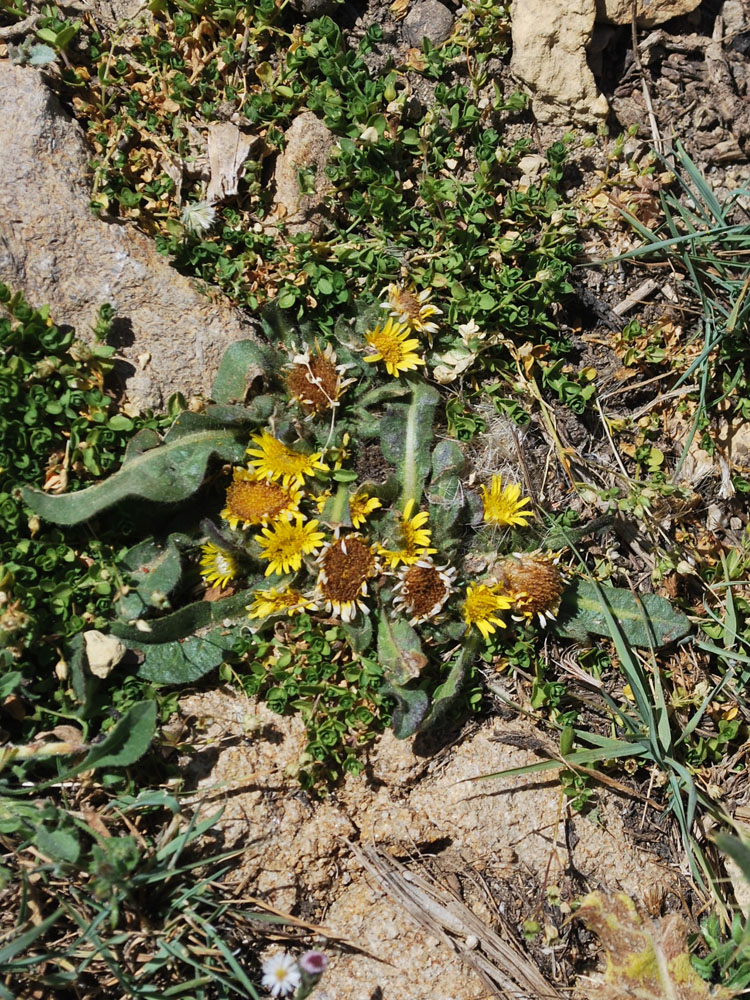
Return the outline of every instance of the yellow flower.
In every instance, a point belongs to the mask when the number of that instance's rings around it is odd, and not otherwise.
[[[400,372],[414,370],[420,365],[424,365],[424,360],[414,353],[414,349],[420,346],[419,341],[415,339],[409,339],[409,329],[407,325],[388,318],[383,325],[378,324],[375,329],[366,333],[365,338],[367,342],[377,353],[365,356],[364,361],[371,362],[384,361],[388,374],[398,379]]]
[[[227,489],[225,508],[221,512],[221,517],[227,521],[233,530],[240,522],[244,528],[250,525],[266,524],[270,521],[288,519],[298,511],[301,495],[300,489],[295,483],[284,487],[243,468],[234,468],[233,481]]]
[[[297,513],[294,521],[279,521],[271,527],[264,528],[257,540],[262,550],[261,557],[270,561],[264,575],[295,572],[301,568],[303,556],[317,551],[324,542],[324,533],[317,531],[318,521],[314,520],[305,523],[302,515]]]
[[[401,548],[396,550],[391,550],[380,547],[379,552],[390,569],[394,569],[400,564],[410,565],[416,563],[419,559],[436,553],[436,549],[429,547],[431,539],[431,530],[424,527],[428,519],[428,512],[418,512],[414,517],[410,517],[414,504],[414,499],[409,499],[399,520],[398,532],[400,536]]]
[[[253,595],[254,599],[252,604],[247,606],[250,619],[261,618],[281,612],[286,612],[289,617],[307,610],[317,610],[317,605],[298,590],[292,588],[280,589],[272,587],[267,590],[257,589]]]
[[[365,493],[357,493],[349,497],[349,504],[351,521],[354,528],[359,528],[364,524],[368,516],[376,509],[382,506],[381,501],[375,497],[370,497]]]
[[[255,467],[259,476],[271,480],[281,479],[284,486],[294,483],[303,487],[305,477],[313,476],[316,470],[327,472],[329,467],[320,460],[322,453],[305,454],[287,446],[265,430],[259,435],[253,435],[251,440],[259,447],[247,449],[247,454],[256,457],[251,459],[250,464]]]
[[[432,559],[428,557],[419,560],[412,565],[404,565],[399,572],[399,581],[394,588],[394,607],[410,616],[409,624],[413,626],[438,615],[451,592],[454,577],[456,572],[454,568],[440,567],[435,566]]]
[[[240,575],[239,563],[232,553],[210,542],[201,546],[202,556],[200,560],[200,565],[203,579],[208,583],[223,589],[227,586],[229,582]]]
[[[401,323],[406,325],[411,332],[424,333],[430,336],[438,331],[438,325],[430,320],[431,316],[442,315],[442,310],[429,302],[432,294],[431,290],[427,289],[417,292],[413,285],[406,288],[391,283],[386,290],[387,300],[381,304],[383,308],[388,310],[390,315]]]
[[[514,610],[520,618],[531,620],[536,616],[543,627],[556,616],[564,588],[565,578],[557,565],[560,557],[560,553],[545,553],[537,551],[530,553],[515,553],[501,560],[493,569],[493,576],[503,588],[513,602]]]
[[[287,375],[287,384],[290,394],[297,400],[304,411],[310,414],[319,414],[339,405],[339,400],[348,385],[352,384],[354,379],[341,379],[349,365],[337,365],[336,355],[329,344],[323,352],[318,348],[312,353],[305,343],[303,352],[294,356]]]
[[[371,547],[359,534],[352,533],[343,537],[335,538],[326,545],[317,558],[320,567],[315,596],[325,603],[326,609],[331,613],[339,615],[344,622],[352,621],[358,609],[368,611],[361,599],[368,592],[367,581],[378,572],[377,561]]]
[[[505,622],[497,616],[497,612],[506,610],[512,606],[512,601],[496,587],[492,587],[482,584],[470,584],[467,588],[466,595],[463,606],[463,615],[468,627],[475,625],[486,640],[490,634],[496,632],[496,626],[506,628]]]
[[[521,510],[531,501],[527,498],[519,499],[521,495],[521,488],[519,484],[515,483],[502,487],[502,476],[493,474],[489,492],[484,485],[480,487],[484,511],[484,522],[491,524],[526,527],[530,518],[534,516],[533,512]]]

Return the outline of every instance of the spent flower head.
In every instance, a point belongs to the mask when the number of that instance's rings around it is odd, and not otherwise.
[[[408,326],[389,317],[384,323],[365,333],[365,340],[377,353],[363,357],[365,362],[374,363],[383,360],[389,375],[397,379],[401,373],[414,370],[426,362],[414,351],[421,346],[417,339],[410,339]]]
[[[195,235],[200,235],[210,230],[213,226],[216,220],[216,210],[210,201],[203,200],[196,202],[188,202],[183,209],[181,216],[181,220],[183,224],[189,231]]]
[[[285,996],[292,993],[299,987],[302,977],[299,967],[293,957],[285,952],[278,952],[266,959],[262,966],[262,987],[269,991],[273,997]]]
[[[436,566],[431,558],[425,557],[410,565],[405,565],[400,568],[398,582],[394,588],[394,607],[409,616],[409,624],[413,626],[435,617],[439,614],[452,591],[456,570],[452,568]]]
[[[319,414],[337,406],[346,388],[356,380],[342,378],[350,366],[337,363],[337,357],[331,346],[327,345],[323,351],[316,347],[313,351],[304,344],[302,352],[294,355],[292,362],[288,367],[286,381],[291,396],[297,400],[304,411],[309,414]]]
[[[377,560],[370,545],[356,532],[332,539],[317,556],[319,568],[316,595],[330,613],[339,615],[344,622],[351,622],[359,609],[365,613],[368,609],[361,599],[368,594],[368,582],[378,571]]]
[[[513,603],[514,617],[530,620],[536,617],[543,627],[557,615],[566,579],[558,566],[560,553],[545,553],[538,550],[530,553],[514,553],[499,561],[493,568],[493,576],[507,593]]]
[[[409,330],[418,333],[425,333],[430,337],[439,330],[438,325],[429,318],[436,315],[442,315],[442,310],[430,303],[432,294],[431,289],[425,289],[419,292],[412,286],[403,287],[397,284],[390,284],[385,291],[386,301],[382,303],[382,308],[387,309],[393,318],[406,325]]]

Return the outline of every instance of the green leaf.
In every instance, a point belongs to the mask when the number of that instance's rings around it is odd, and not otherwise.
[[[381,690],[382,694],[392,697],[396,700],[396,707],[393,712],[391,726],[396,739],[405,739],[413,735],[418,730],[430,707],[430,699],[427,693],[421,689],[411,689],[397,685],[385,684]]]
[[[76,863],[80,854],[80,845],[76,836],[68,831],[60,829],[50,831],[41,825],[33,836],[33,841],[42,854],[57,862]]]
[[[433,416],[440,396],[435,388],[422,382],[413,382],[410,403],[394,403],[388,406],[382,419],[380,427],[381,449],[385,458],[396,466],[402,489],[400,501],[402,510],[410,498],[419,506],[425,480],[430,469]]]
[[[342,622],[342,628],[353,651],[357,653],[364,653],[372,643],[373,631],[371,615],[363,615],[358,617],[354,622],[346,623]]]
[[[137,761],[149,748],[155,731],[157,707],[155,701],[143,701],[134,704],[120,720],[102,742],[92,747],[83,762],[75,768],[75,774],[97,767],[125,767]]]
[[[422,650],[421,642],[415,630],[403,619],[391,620],[385,611],[378,616],[377,649],[378,660],[383,668],[386,680],[397,686],[401,686],[419,677],[427,662],[427,658]]]
[[[249,581],[250,587],[239,593],[217,601],[197,601],[169,615],[137,625],[122,621],[114,621],[110,627],[111,633],[124,641],[133,648],[179,640],[213,624],[218,625],[227,619],[246,620],[246,607],[252,602],[255,589],[263,584],[265,577],[257,577]]]
[[[264,385],[279,367],[280,361],[278,354],[272,347],[250,340],[241,340],[230,344],[224,354],[213,385],[212,398],[218,403],[244,403],[256,380],[261,380]]]
[[[149,645],[144,647],[145,658],[138,672],[141,677],[161,685],[182,685],[192,683],[205,675],[220,665],[226,657],[227,650],[231,649],[234,637],[224,629],[216,629],[204,637],[191,636],[183,640],[167,643]]]
[[[426,498],[430,505],[430,524],[433,534],[433,543],[445,554],[455,547],[458,534],[464,522],[467,509],[466,494],[463,488],[463,480],[466,464],[466,460],[460,447],[455,441],[443,440],[435,448],[432,458],[432,475]]]
[[[66,910],[61,907],[44,920],[27,931],[14,939],[0,949],[0,967],[12,961],[16,955],[25,953],[37,938],[44,936],[49,929],[53,926]]]
[[[130,549],[126,554],[123,561],[124,568],[130,571],[137,585],[117,602],[118,615],[128,618],[136,618],[160,606],[160,599],[155,599],[155,595],[162,595],[168,598],[176,588],[182,575],[182,550],[193,544],[190,538],[182,534],[174,533],[168,536],[166,543],[162,545],[152,539],[147,539]]]
[[[637,596],[629,590],[601,586],[610,610],[628,642],[633,646],[657,649],[682,638],[690,632],[690,622],[684,614],[673,607],[666,599],[654,594],[645,594]],[[557,621],[553,626],[555,631],[559,635],[584,641],[589,635],[610,636],[610,630],[595,583],[578,579],[564,592]]]
[[[478,635],[471,635],[465,641],[459,653],[453,663],[447,678],[433,692],[431,708],[419,726],[419,731],[422,732],[432,727],[443,719],[445,715],[460,695],[471,662],[476,655],[481,641]]]
[[[153,448],[129,460],[119,471],[102,482],[83,491],[68,494],[52,495],[26,487],[22,491],[24,500],[36,514],[53,523],[67,525],[81,523],[123,500],[132,497],[164,503],[175,503],[192,495],[202,484],[209,460],[214,457],[224,462],[237,463],[243,461],[248,435],[240,429],[226,429],[215,425],[208,419],[194,421],[200,414],[182,414],[176,422],[183,421],[182,429],[171,428],[162,447]]]

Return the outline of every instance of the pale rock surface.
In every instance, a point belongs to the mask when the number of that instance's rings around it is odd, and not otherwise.
[[[333,134],[314,113],[308,111],[298,114],[285,133],[285,148],[278,158],[275,169],[274,214],[277,220],[283,220],[289,234],[309,232],[316,236],[320,235],[325,225],[327,214],[323,203],[326,196],[334,187],[324,172],[335,140]],[[300,190],[300,171],[313,171],[314,177],[311,192]]]
[[[592,38],[595,16],[595,0],[514,0],[511,10],[511,23],[513,51],[511,65],[512,74],[531,90],[533,112],[540,124],[550,122],[592,125],[606,118],[608,111],[607,99],[598,93],[595,81],[586,59],[586,49]]]
[[[413,47],[421,47],[423,41],[426,37],[433,45],[439,45],[450,36],[453,26],[453,15],[449,9],[437,0],[420,0],[416,4],[412,5],[403,23],[403,32],[406,42]]]
[[[230,343],[253,335],[240,313],[216,297],[212,301],[157,253],[152,239],[130,225],[110,224],[96,218],[89,207],[88,164],[91,155],[79,125],[63,110],[35,70],[0,62],[0,147],[3,151],[3,182],[0,186],[0,280],[23,293],[34,307],[49,304],[54,322],[72,325],[85,340],[101,304],[110,303],[114,308],[118,353],[124,360],[119,369],[129,400],[137,406],[159,407],[177,388],[187,395],[208,394],[224,350]]]
[[[271,906],[287,911],[320,912],[323,926],[368,951],[369,955],[351,954],[317,940],[332,961],[318,990],[332,997],[368,1000],[380,989],[384,998],[415,1000],[474,1000],[484,994],[481,983],[453,951],[417,926],[370,875],[364,873],[349,844],[372,845],[398,858],[430,857],[433,870],[463,874],[468,882],[502,887],[515,899],[557,883],[566,894],[583,895],[587,887],[624,891],[640,901],[651,885],[673,888],[679,883],[663,862],[637,849],[624,834],[618,805],[603,787],[597,788],[599,823],[563,810],[559,785],[548,775],[471,782],[467,779],[538,761],[537,754],[495,740],[497,721],[486,721],[464,740],[432,757],[414,754],[413,741],[399,741],[387,731],[370,750],[367,773],[351,777],[321,801],[301,793],[290,776],[305,745],[304,729],[298,716],[280,717],[261,704],[225,689],[187,696],[180,702],[181,713],[201,722],[203,740],[190,738],[197,751],[193,761],[207,760],[205,772],[187,771],[196,782],[195,800],[206,814],[224,805],[220,826],[227,844],[245,847],[232,876],[247,895],[262,894]],[[528,723],[503,723],[501,733],[522,742],[537,734]],[[466,902],[487,925],[493,924],[492,910],[468,897]],[[569,871],[577,870],[586,884],[569,882]]]
[[[699,7],[702,0],[636,0],[636,20],[638,27],[649,28],[663,23],[675,17],[682,16],[691,12]],[[597,20],[619,25],[630,25],[632,18],[632,0],[596,0],[596,14]]]

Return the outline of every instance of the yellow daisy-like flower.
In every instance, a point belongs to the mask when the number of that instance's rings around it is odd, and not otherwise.
[[[411,332],[425,333],[430,337],[439,330],[437,323],[431,321],[430,317],[437,315],[442,315],[442,310],[429,302],[432,294],[431,289],[425,289],[419,292],[412,286],[404,288],[396,284],[390,284],[385,291],[386,301],[382,304],[382,308],[387,309],[392,317],[408,327]]]
[[[344,622],[351,622],[359,609],[367,612],[367,607],[360,599],[368,593],[367,583],[378,571],[377,561],[370,545],[359,534],[354,533],[331,540],[316,558],[320,567],[315,595],[325,604],[330,613],[339,615]]]
[[[511,599],[496,587],[490,587],[484,584],[470,584],[467,588],[466,596],[463,605],[463,615],[469,629],[475,625],[485,639],[489,639],[490,634],[495,632],[498,626],[502,628],[507,627],[504,621],[497,616],[498,612],[509,609],[512,605]]]
[[[521,495],[521,486],[515,482],[502,488],[502,475],[493,475],[489,492],[485,486],[480,487],[484,512],[484,521],[490,524],[526,527],[530,518],[534,516],[533,512],[521,510],[531,502],[528,498],[519,499]]]
[[[297,400],[304,411],[309,414],[319,414],[339,405],[339,401],[345,390],[355,380],[342,378],[349,365],[337,365],[337,358],[330,344],[322,351],[318,348],[311,352],[305,343],[303,352],[295,355],[287,375],[287,384],[290,394]]]
[[[201,546],[202,556],[200,560],[201,574],[204,580],[209,584],[223,589],[234,579],[240,575],[240,565],[232,553],[210,542]]]
[[[502,559],[493,569],[493,576],[508,594],[513,602],[513,607],[519,620],[537,618],[544,628],[549,620],[554,620],[559,607],[565,583],[565,577],[558,567],[560,553],[546,553],[537,551],[530,553],[515,553]]]
[[[299,571],[304,556],[318,551],[325,539],[324,533],[316,530],[318,525],[317,519],[305,523],[303,516],[297,513],[294,521],[280,521],[269,527],[264,528],[257,540],[261,550],[261,557],[270,561],[264,575],[289,573]]]
[[[236,529],[239,523],[243,526],[266,524],[271,521],[288,519],[297,513],[301,497],[301,489],[295,484],[284,486],[261,477],[256,473],[243,468],[235,468],[233,472],[233,481],[227,489],[225,508],[221,512],[221,517],[227,521],[232,529]]]
[[[414,499],[409,499],[399,520],[398,532],[400,536],[401,548],[392,550],[379,547],[379,553],[389,568],[394,569],[401,564],[408,565],[414,564],[420,559],[436,553],[436,549],[430,547],[431,535],[430,529],[424,527],[428,519],[428,513],[423,511],[411,517],[411,512],[414,506]]]
[[[284,611],[289,617],[307,610],[318,610],[318,605],[299,591],[293,588],[279,589],[272,587],[267,590],[261,589],[254,591],[252,604],[247,606],[250,619],[263,618]]]
[[[349,505],[351,521],[354,528],[358,528],[362,526],[372,512],[382,506],[381,501],[375,497],[370,497],[365,493],[356,493],[349,497]]]
[[[365,334],[366,341],[377,353],[363,357],[366,362],[384,361],[388,374],[396,378],[400,377],[399,373],[414,370],[420,365],[424,365],[424,360],[413,350],[421,345],[417,339],[409,339],[409,327],[389,317],[384,324],[379,324],[372,330]]]
[[[413,626],[437,616],[451,593],[456,569],[436,566],[430,557],[417,560],[413,565],[404,565],[399,571],[399,581],[394,588],[394,607],[410,616],[409,624]]]
[[[290,448],[265,430],[259,435],[253,435],[251,440],[259,447],[247,449],[247,454],[255,457],[251,459],[249,464],[255,467],[258,476],[274,481],[280,479],[285,487],[294,482],[301,487],[304,483],[305,477],[311,477],[318,471],[329,472],[329,467],[321,461],[321,453],[306,454]]]

